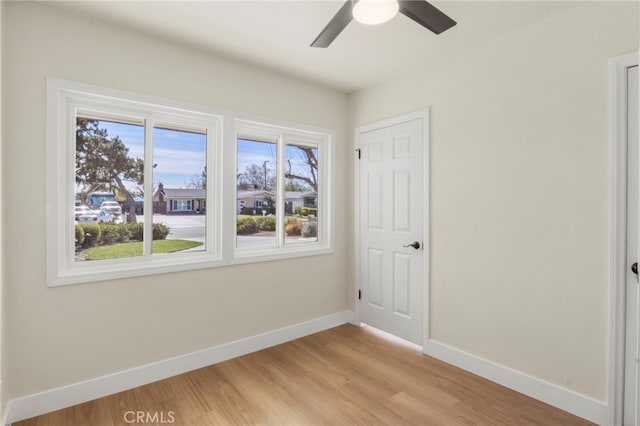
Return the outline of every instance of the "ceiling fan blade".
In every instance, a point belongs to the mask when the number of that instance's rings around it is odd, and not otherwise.
[[[350,22],[353,18],[352,13],[352,0],[347,0],[344,4],[311,44],[312,47],[327,48],[334,40]]]
[[[424,0],[399,0],[399,11],[419,24],[430,30],[436,34],[438,34],[456,25],[455,21],[434,6]]]

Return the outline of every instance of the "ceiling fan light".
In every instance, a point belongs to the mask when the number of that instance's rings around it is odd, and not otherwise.
[[[360,0],[355,3],[352,10],[353,18],[359,22],[368,25],[375,25],[384,23],[392,19],[397,13],[399,9],[399,3],[395,0]]]

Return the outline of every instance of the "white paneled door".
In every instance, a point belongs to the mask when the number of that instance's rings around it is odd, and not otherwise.
[[[428,151],[425,134],[428,115],[424,114],[405,120],[388,121],[356,130],[356,135],[359,152],[357,193],[358,197],[358,308],[360,321],[420,345],[423,343],[423,319],[424,295],[426,291],[426,237],[427,187],[426,155]]]

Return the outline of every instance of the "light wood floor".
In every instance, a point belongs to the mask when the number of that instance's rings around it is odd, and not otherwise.
[[[376,330],[345,325],[281,345],[151,384],[21,422],[15,426],[53,425],[58,426],[152,424],[199,425],[401,425],[405,424],[426,425],[587,425],[591,423],[444,363],[423,355],[416,346],[382,336]],[[142,412],[144,422],[134,423],[136,412]]]

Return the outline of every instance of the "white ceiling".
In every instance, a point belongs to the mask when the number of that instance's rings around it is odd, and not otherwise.
[[[288,75],[322,84],[347,93],[375,85],[425,68],[451,54],[463,51],[474,44],[507,34],[512,30],[561,12],[580,3],[573,1],[528,2],[524,1],[489,2],[481,1],[434,1],[433,4],[457,21],[458,25],[437,36],[403,15],[399,14],[387,24],[371,27],[352,21],[328,49],[310,48],[310,44],[342,5],[343,1],[280,0],[262,1],[230,0],[222,1],[45,1],[48,5],[136,31]]]

